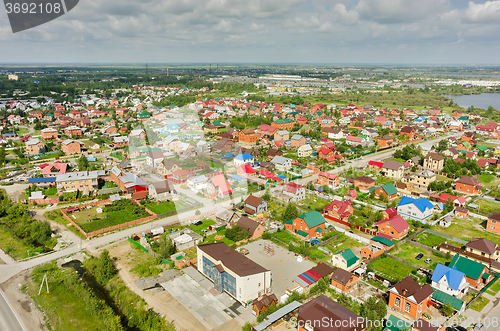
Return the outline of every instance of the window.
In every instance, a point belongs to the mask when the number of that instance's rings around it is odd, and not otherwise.
[[[401,300],[399,299],[401,298],[395,298],[395,300],[394,304],[396,307],[400,307]]]
[[[491,229],[495,229],[495,226],[491,226]]]
[[[411,307],[410,303],[406,303],[405,306],[405,310],[406,312],[410,312],[411,308]]]

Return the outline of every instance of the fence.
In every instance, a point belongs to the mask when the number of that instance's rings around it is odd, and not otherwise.
[[[139,219],[132,221],[101,229],[88,233],[83,230],[80,226],[69,217],[66,213],[69,209],[62,209],[61,212],[64,217],[87,238],[100,234],[118,229],[140,223],[149,221],[156,218],[157,215],[145,207],[145,211],[149,213],[150,216]],[[93,206],[112,202],[108,199],[100,201],[92,202],[79,206],[79,208],[83,208],[89,206]],[[140,205],[136,200],[132,200],[133,203]]]
[[[355,234],[350,232],[349,231],[339,227],[334,226],[335,229],[340,232],[344,234],[349,237],[350,237],[367,245],[370,244],[370,240]]]
[[[337,219],[329,215],[323,215],[325,219],[328,219],[340,224],[350,227],[364,233],[366,233],[374,236],[378,234],[378,231],[370,229],[362,228],[364,227],[353,225],[355,226],[351,226],[351,224],[347,222]]]
[[[453,236],[448,235],[435,231],[431,229],[425,229],[425,231],[442,237],[449,239],[456,242],[460,243],[464,245],[468,243],[467,241],[453,237]]]

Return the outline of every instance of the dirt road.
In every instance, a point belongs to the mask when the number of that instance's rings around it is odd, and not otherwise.
[[[6,297],[24,325],[26,331],[45,331],[49,330],[45,326],[43,315],[37,308],[31,297],[23,293],[19,284],[25,284],[30,280],[31,270],[24,270],[0,285],[0,288],[4,293]]]

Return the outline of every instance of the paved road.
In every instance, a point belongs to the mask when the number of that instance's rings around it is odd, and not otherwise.
[[[13,310],[11,308],[4,295],[2,291],[0,291],[0,330],[5,331],[25,331],[24,327]]]

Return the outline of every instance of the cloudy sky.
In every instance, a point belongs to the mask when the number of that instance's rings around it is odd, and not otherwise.
[[[295,63],[356,63],[461,64],[500,64],[500,1],[430,0],[82,0],[74,9],[58,19],[32,29],[12,34],[5,9],[0,10],[0,63],[176,63],[180,62]]]

